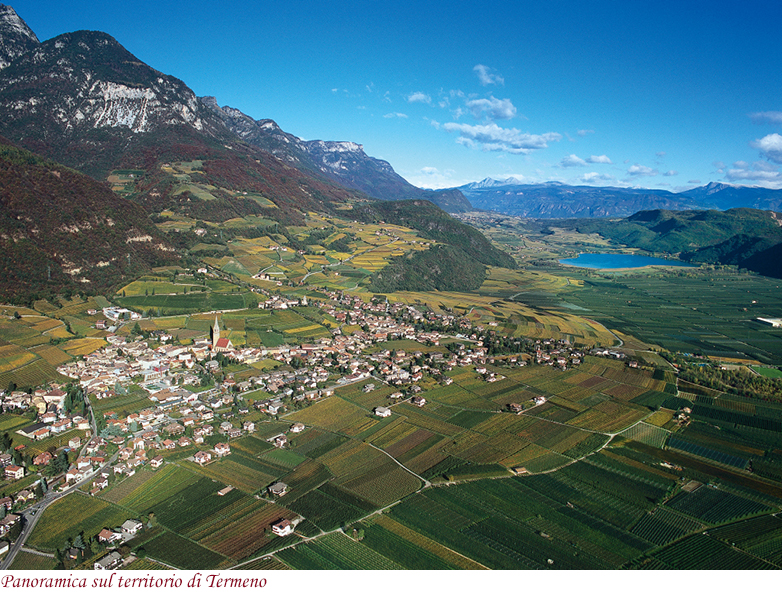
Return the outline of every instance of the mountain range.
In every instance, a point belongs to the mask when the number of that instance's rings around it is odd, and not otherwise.
[[[272,119],[255,119],[230,106],[220,107],[215,97],[198,97],[183,81],[164,74],[141,62],[107,33],[88,31],[65,33],[42,43],[11,7],[0,5],[0,134],[20,146],[102,180],[116,168],[150,169],[152,164],[203,151],[212,159],[233,163],[243,154],[264,167],[260,174],[277,193],[287,197],[288,212],[299,206],[312,208],[310,185],[323,194],[326,203],[345,200],[344,190],[350,190],[352,196],[389,200],[429,200],[449,212],[491,210],[511,215],[542,218],[628,216],[640,210],[659,209],[673,210],[747,207],[773,210],[782,208],[782,191],[713,184],[678,194],[663,190],[569,186],[560,183],[524,184],[513,178],[503,181],[489,180],[443,190],[427,190],[415,187],[399,176],[388,162],[368,156],[359,143],[316,140],[305,141],[283,130]],[[302,185],[280,183],[291,166],[311,179]],[[148,210],[160,207],[162,201],[146,199]],[[236,206],[240,212],[253,205]]]
[[[746,208],[782,211],[782,191],[756,187],[741,187],[716,183],[677,193],[659,189],[571,186],[556,182],[537,184],[524,184],[514,177],[499,181],[488,178],[482,181],[458,187],[459,191],[466,197],[475,209],[493,211],[508,215],[531,218],[564,218],[627,217],[637,212],[647,210],[682,210]]]
[[[219,106],[213,97],[198,98],[185,83],[144,64],[106,33],[91,31],[68,32],[42,43],[10,7],[0,5],[0,151],[5,158],[1,200],[5,217],[0,219],[0,237],[6,243],[6,272],[13,268],[26,241],[35,243],[34,257],[23,271],[27,282],[18,284],[19,292],[105,290],[131,271],[180,258],[171,245],[181,239],[159,234],[149,218],[168,210],[203,221],[220,222],[253,214],[287,225],[302,224],[307,211],[333,214],[379,200],[443,201],[456,210],[470,210],[470,205],[458,191],[427,191],[412,186],[394,172],[389,163],[368,157],[357,142],[304,141],[281,130],[272,120],[255,120],[233,108]],[[490,263],[494,249],[479,233],[480,248],[464,255],[477,270]],[[131,191],[120,197],[110,191],[107,182],[118,171],[133,171]],[[449,238],[471,238],[476,231],[446,215],[437,225],[450,229]],[[148,244],[160,248],[155,255],[128,249],[136,237],[150,238]],[[72,212],[78,221],[64,226],[45,214],[48,207],[52,214]],[[89,228],[115,241],[102,244],[80,239]],[[117,226],[115,213],[128,213],[128,226]],[[170,164],[188,163],[188,173],[175,173]],[[31,176],[45,191],[35,200],[36,187],[28,188]],[[52,182],[67,179],[74,189],[70,191]],[[385,213],[387,222],[394,223],[395,211]],[[58,235],[69,230],[71,239]]]
[[[449,285],[431,275],[450,276],[460,261],[478,285],[484,265],[513,266],[513,260],[497,251],[476,231],[444,214],[483,209],[526,217],[618,217],[644,210],[683,210],[745,206],[773,210],[782,207],[782,192],[714,184],[677,194],[661,190],[567,186],[559,183],[521,184],[516,180],[490,180],[446,190],[428,190],[415,187],[399,176],[388,162],[367,155],[360,143],[301,139],[283,130],[272,119],[255,119],[230,106],[220,106],[214,97],[198,97],[184,82],[144,64],[107,33],[92,31],[69,32],[42,42],[11,7],[0,5],[0,165],[2,169],[0,243],[5,252],[2,268],[8,281],[0,290],[8,297],[15,286],[20,293],[79,289],[102,290],[146,268],[181,258],[171,244],[179,241],[157,231],[150,218],[167,211],[214,223],[254,214],[286,225],[300,225],[309,210],[336,215],[353,209],[355,217],[408,225],[449,248],[438,253],[451,264],[432,267],[431,258],[396,262],[395,270],[376,282],[387,287],[445,288]],[[132,187],[122,196],[112,193],[106,181],[117,171],[135,171]],[[25,253],[30,257],[18,275],[13,265]],[[171,164],[190,163],[188,173],[174,172]],[[399,208],[381,205],[400,200]]]

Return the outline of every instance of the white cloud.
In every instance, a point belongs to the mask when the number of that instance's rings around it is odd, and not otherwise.
[[[647,166],[640,165],[638,164],[634,164],[627,170],[627,174],[631,176],[637,177],[646,176],[656,176],[659,172],[655,169],[650,168]]]
[[[423,92],[415,92],[408,95],[407,99],[408,103],[420,103],[431,104],[431,97]]]
[[[558,133],[547,133],[540,135],[526,133],[514,128],[508,129],[500,127],[493,123],[482,125],[471,125],[451,122],[442,125],[443,129],[449,132],[456,132],[460,134],[457,143],[470,147],[480,146],[484,151],[499,151],[514,154],[528,154],[534,150],[547,148],[549,142],[555,142],[561,140],[562,136]]]
[[[612,164],[611,159],[605,155],[597,156],[593,155],[586,159],[586,163],[597,164]]]
[[[453,179],[454,170],[446,170],[442,171],[435,167],[426,166],[410,175],[404,175],[405,179],[412,184],[420,188],[437,189],[461,186],[469,181]]]
[[[573,154],[565,157],[560,161],[560,166],[564,168],[571,167],[575,167],[586,166],[588,162]]]
[[[661,159],[665,157],[666,156],[666,152],[665,151],[661,151],[656,153],[656,156]]]
[[[762,186],[772,188],[782,188],[782,174],[779,167],[766,161],[756,161],[751,164],[744,161],[735,161],[732,166],[725,174],[725,178],[729,181],[753,181]]]
[[[670,177],[678,175],[679,172],[675,170],[670,170],[664,173],[663,172],[663,176]]]
[[[408,118],[407,114],[396,112],[392,112],[387,114],[386,114],[382,117],[387,118]]]
[[[699,179],[692,179],[687,181],[687,184],[692,184],[701,185],[702,183],[703,182]]]
[[[578,136],[579,136],[583,137],[588,135],[589,134],[594,134],[595,131],[590,129],[583,129],[577,131]]]
[[[782,135],[775,133],[766,136],[749,144],[753,147],[759,149],[762,155],[771,161],[782,165]]]
[[[467,101],[466,105],[476,119],[480,119],[484,115],[491,120],[509,120],[516,116],[516,108],[509,99],[498,99],[491,97],[487,99],[476,99]]]
[[[601,183],[610,182],[616,182],[615,178],[608,174],[602,174],[595,172],[590,172],[582,175],[576,181],[580,183],[589,184]]]
[[[782,111],[767,111],[763,112],[757,112],[749,114],[750,119],[757,124],[763,124],[765,123],[778,125],[782,125]]]
[[[725,173],[725,178],[730,181],[753,181],[760,182],[762,185],[772,187],[782,187],[782,174],[778,171],[759,170],[753,167],[745,168],[731,168]]]
[[[477,75],[481,85],[486,86],[491,84],[496,85],[504,85],[504,78],[496,72],[496,70],[482,64],[478,64],[473,69]]]

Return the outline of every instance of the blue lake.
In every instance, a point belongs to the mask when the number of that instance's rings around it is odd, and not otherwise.
[[[637,268],[654,265],[672,266],[681,267],[693,267],[697,266],[685,262],[631,254],[595,254],[583,253],[576,258],[566,259],[561,259],[559,263],[586,268],[603,269]]]

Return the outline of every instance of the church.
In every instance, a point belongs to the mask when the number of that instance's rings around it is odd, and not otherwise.
[[[221,353],[226,351],[230,351],[234,349],[230,339],[223,337],[222,339],[217,315],[216,314],[214,325],[211,330],[211,337],[212,351],[215,353]]]

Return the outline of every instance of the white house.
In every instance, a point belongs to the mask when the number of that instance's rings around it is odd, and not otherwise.
[[[288,519],[284,519],[272,525],[272,529],[273,533],[279,536],[285,536],[293,533],[293,525]]]
[[[388,408],[380,406],[379,406],[374,409],[373,413],[379,417],[384,417],[382,418],[388,417],[392,414],[391,410]]]

